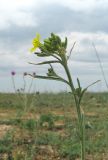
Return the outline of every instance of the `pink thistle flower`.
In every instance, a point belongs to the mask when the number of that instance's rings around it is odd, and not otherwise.
[[[16,72],[14,71],[12,71],[11,74],[13,76],[15,76]]]
[[[36,75],[36,73],[34,71],[33,74],[34,78]]]
[[[27,76],[27,72],[24,72],[23,75],[26,76]]]

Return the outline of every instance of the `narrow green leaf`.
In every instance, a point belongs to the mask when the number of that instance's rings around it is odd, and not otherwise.
[[[81,95],[81,99],[82,97],[87,90],[87,88],[86,88],[82,90]]]
[[[75,41],[72,47],[68,56],[67,55],[67,59],[68,61],[70,57],[73,50],[76,43]]]
[[[48,64],[55,63],[61,63],[58,61],[53,61],[55,60],[51,61],[46,61],[39,63],[36,64],[38,65]]]
[[[48,64],[55,63],[61,63],[58,61],[43,61],[45,62],[37,63],[28,62],[29,64],[38,65]]]
[[[98,80],[94,82],[85,88],[87,88],[87,89],[93,85],[101,81],[102,80]]]
[[[36,55],[41,53],[39,52],[34,52],[35,55],[36,53]]]
[[[44,53],[40,53],[36,55],[39,57],[47,57],[52,55],[45,53]]]
[[[99,80],[98,80],[94,82],[88,86],[84,89],[82,90],[81,95],[79,100],[79,104],[80,103],[84,94],[90,86],[91,86],[101,81]]]
[[[37,65],[37,64],[31,62],[27,62],[30,64]]]
[[[81,90],[80,82],[78,78],[77,79],[78,86]]]
[[[35,78],[42,79],[54,80],[63,82],[69,85],[68,81],[67,81],[64,79],[60,77],[48,76],[44,76],[38,75],[34,76],[30,74],[27,74]]]

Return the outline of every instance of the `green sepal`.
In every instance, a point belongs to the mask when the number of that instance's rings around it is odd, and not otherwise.
[[[62,45],[66,50],[67,46],[67,37],[65,37],[65,41],[63,43],[62,41]]]
[[[56,36],[57,41],[60,46],[61,46],[61,40],[59,36]]]
[[[53,38],[55,40],[56,37],[54,33],[51,33],[52,40]]]
[[[50,40],[49,39],[45,39],[44,42],[45,43],[46,43],[50,44]]]

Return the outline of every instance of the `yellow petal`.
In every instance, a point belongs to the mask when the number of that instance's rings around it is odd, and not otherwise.
[[[40,34],[38,33],[37,32],[36,37],[39,41],[40,39]]]
[[[41,43],[40,42],[40,35],[41,34],[37,33],[35,38],[34,38],[32,42],[33,46],[34,47],[29,50],[32,52],[33,52],[39,47]]]
[[[36,39],[34,39],[32,43],[34,45],[32,46],[38,47],[40,42]]]
[[[34,47],[30,49],[30,52],[33,52],[37,49]]]

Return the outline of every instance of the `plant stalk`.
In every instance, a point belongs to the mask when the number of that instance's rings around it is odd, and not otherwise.
[[[67,63],[66,63],[63,65],[67,75],[69,82],[69,86],[70,84],[71,91],[73,94],[75,102],[77,113],[79,130],[80,134],[79,132],[81,147],[81,160],[85,160],[85,124],[84,115],[84,111],[83,113],[80,106],[80,102],[82,102],[77,99],[77,95],[75,94],[75,90],[74,86],[70,73],[69,69],[67,65]]]

